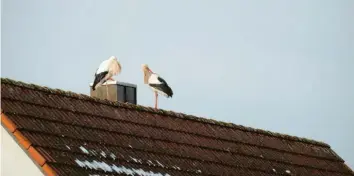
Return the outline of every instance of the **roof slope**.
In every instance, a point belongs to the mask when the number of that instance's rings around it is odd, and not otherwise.
[[[42,158],[40,165],[44,165],[58,175],[128,175],[134,173],[138,175],[184,175],[227,175],[250,176],[288,175],[305,176],[335,176],[354,175],[353,171],[345,165],[343,160],[325,143],[241,126],[169,111],[159,110],[132,104],[106,101],[80,94],[53,89],[2,78],[1,93],[1,106],[7,121],[2,123],[7,128],[20,133],[23,137],[39,154]]]

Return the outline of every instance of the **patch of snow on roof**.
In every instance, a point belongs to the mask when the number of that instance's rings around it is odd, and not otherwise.
[[[138,160],[130,156],[130,157],[134,162],[138,162]]]
[[[134,148],[130,145],[127,145],[131,148]]]
[[[81,167],[85,167],[85,163],[84,163],[81,161],[77,159],[74,161]]]
[[[88,150],[82,146],[80,146],[81,151],[87,154],[89,154]]]
[[[121,167],[114,165],[112,167],[117,173],[122,174],[124,173],[129,175],[133,175],[135,173],[130,169],[126,168],[123,166]]]
[[[273,168],[272,171],[276,173],[276,169]]]
[[[105,158],[106,158],[106,153],[103,151],[102,150],[100,154]]]
[[[158,160],[155,161],[159,164],[158,165],[164,168],[164,164],[163,166]]]
[[[139,175],[145,175],[143,176],[148,175],[150,176],[151,175],[157,175],[151,171],[147,172],[141,169],[131,169],[135,172],[133,173],[137,173]]]
[[[143,163],[141,159],[137,159],[133,157],[130,156],[130,157],[134,162],[142,164]]]
[[[94,154],[92,155],[97,156],[97,152],[94,150],[89,151],[92,153],[90,154]]]
[[[98,162],[95,160],[93,161],[94,163],[97,167],[98,168],[100,168],[106,172],[113,172],[113,170],[107,163],[103,162]]]
[[[116,156],[112,153],[111,152],[110,156],[114,161],[116,158]]]
[[[197,170],[196,173],[201,173],[201,170]]]
[[[176,166],[172,166],[173,169],[177,170],[181,170],[180,167]]]
[[[86,160],[83,162],[85,165],[85,167],[87,167],[91,169],[98,169],[94,166],[96,165],[94,165],[90,162]]]
[[[289,170],[284,171],[288,174],[292,173],[289,171],[291,170]]]
[[[116,166],[115,164],[111,165],[108,164],[104,162],[100,162],[95,160],[91,162],[87,161],[88,160],[82,161],[81,162],[78,158],[74,161],[81,167],[86,167],[92,169],[98,170],[102,170],[106,172],[115,172],[119,174],[135,175],[142,176],[170,176],[169,174],[155,173],[151,171],[144,171],[143,169],[139,168],[140,169],[132,168],[127,168],[123,166]]]
[[[155,164],[150,160],[148,160],[147,163],[149,166],[151,165],[155,166]]]
[[[67,147],[70,151],[72,149],[67,145],[66,144],[66,149]]]

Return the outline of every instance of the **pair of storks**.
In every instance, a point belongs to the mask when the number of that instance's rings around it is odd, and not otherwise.
[[[106,60],[101,63],[96,71],[93,85],[92,86],[92,90],[95,91],[95,89],[103,84],[109,80],[110,80],[114,81],[113,76],[118,75],[121,71],[121,66],[119,62],[115,56],[111,56],[110,58]],[[173,96],[173,92],[172,90],[164,79],[157,74],[151,71],[147,64],[143,64],[142,66],[142,70],[144,74],[144,84],[148,84],[149,87],[154,91],[155,95],[155,109],[157,109],[158,94],[164,95],[168,98]],[[106,84],[107,92],[107,98],[108,96],[108,88]]]

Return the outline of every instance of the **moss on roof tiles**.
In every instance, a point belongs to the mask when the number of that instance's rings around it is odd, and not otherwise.
[[[83,94],[76,93],[69,91],[65,91],[61,89],[55,89],[44,86],[40,86],[35,84],[22,82],[7,78],[1,78],[1,84],[7,84],[26,88],[45,92],[54,94],[87,101],[91,101],[108,105],[121,107],[128,109],[134,109],[147,112],[171,116],[178,118],[187,119],[204,123],[213,124],[225,127],[233,128],[244,131],[248,132],[257,133],[270,136],[301,142],[316,145],[327,147],[331,147],[329,145],[323,142],[310,139],[293,136],[288,135],[269,131],[260,129],[253,128],[226,122],[214,120],[214,119],[199,117],[192,115],[187,115],[187,114],[170,111],[160,109],[156,110],[154,108],[142,106],[140,105],[136,105],[129,103],[115,102],[107,100],[103,100],[98,98]]]

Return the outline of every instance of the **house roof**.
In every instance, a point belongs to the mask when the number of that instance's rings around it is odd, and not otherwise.
[[[135,173],[137,175],[169,175],[173,176],[208,175],[268,176],[272,175],[321,176],[335,176],[354,175],[354,173],[334,151],[325,143],[307,139],[261,130],[180,113],[125,103],[107,101],[81,94],[29,84],[1,77],[1,90],[2,124],[43,171],[48,175],[127,175]]]

